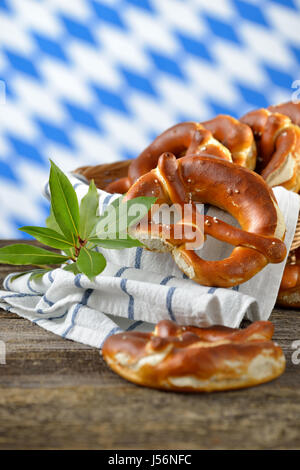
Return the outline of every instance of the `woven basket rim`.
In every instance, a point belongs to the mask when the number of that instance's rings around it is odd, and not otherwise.
[[[300,213],[299,211],[298,219],[295,232],[293,241],[291,245],[290,252],[294,251],[295,250],[300,247]]]

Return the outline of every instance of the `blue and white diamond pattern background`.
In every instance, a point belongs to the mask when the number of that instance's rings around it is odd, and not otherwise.
[[[48,205],[41,195],[42,186],[47,178],[50,157],[65,170],[71,170],[83,164],[94,164],[135,157],[156,135],[174,123],[185,120],[202,120],[210,118],[219,113],[230,113],[236,117],[253,108],[291,99],[293,82],[300,79],[300,0],[10,0],[0,0],[0,238],[21,237],[16,228],[22,225],[42,224],[48,212]]]

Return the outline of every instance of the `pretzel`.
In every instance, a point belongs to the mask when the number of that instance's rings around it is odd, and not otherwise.
[[[281,185],[290,190],[297,192],[300,190],[300,128],[297,124],[300,120],[300,106],[293,103],[285,103],[281,105],[271,107],[268,109],[261,109],[249,112],[241,118],[241,121],[249,126],[252,130],[254,134],[258,151],[258,156],[257,165],[255,169],[260,174],[271,187]],[[287,112],[289,115],[279,113],[275,111]],[[289,116],[294,120],[294,124]]]
[[[105,341],[102,351],[103,358],[112,369],[123,378],[140,385],[154,388],[187,392],[208,392],[244,388],[260,384],[272,380],[282,374],[285,368],[285,357],[280,347],[271,341],[274,328],[271,322],[258,321],[253,323],[245,329],[237,329],[220,326],[215,326],[207,328],[200,328],[192,326],[179,326],[168,320],[163,320],[158,323],[152,333],[145,333],[132,331],[111,336]]]
[[[299,192],[300,186],[300,170],[299,166],[300,152],[299,125],[300,127],[300,103],[287,102],[268,107],[268,110],[264,110],[262,120],[255,129],[250,120],[256,119],[258,113],[262,116],[261,110],[247,114],[242,120],[251,126],[254,131],[263,133],[260,135],[256,133],[256,139],[258,148],[263,160],[257,167],[256,171],[261,171],[265,165],[264,156],[271,157],[270,162],[262,172],[262,174],[271,185],[280,184],[288,189]],[[300,308],[300,255],[298,249],[289,256],[283,275],[277,299],[277,304],[286,307]],[[287,150],[281,153],[279,148],[272,157],[273,150],[272,148],[276,135],[276,131],[281,139],[281,149],[285,149],[293,147],[292,156],[286,158],[286,165],[283,165],[276,170],[276,166],[280,160],[283,164]],[[294,171],[289,182],[286,175],[288,166],[288,158],[290,158],[290,169],[294,164]],[[289,135],[282,136],[286,125],[289,131]],[[275,174],[276,179],[272,181],[272,176]],[[290,131],[291,121],[294,125]],[[280,130],[280,122],[284,130]],[[280,143],[275,141],[278,148]],[[279,132],[276,128],[276,124],[279,128]],[[295,163],[291,163],[292,157]]]
[[[285,307],[296,308],[300,308],[300,214],[299,214],[296,228],[292,244],[291,245],[289,254],[283,275],[277,299],[277,304]]]
[[[287,102],[276,105],[269,106],[267,109],[272,112],[279,113],[288,116],[294,124],[300,126],[300,101],[296,101],[298,102]]]
[[[232,160],[234,163],[252,170],[254,170],[256,163],[256,146],[252,131],[248,126],[233,117],[226,115],[220,115],[211,120],[200,123],[213,134],[215,139],[219,140],[231,152]]]
[[[284,307],[296,308],[300,308],[300,248],[299,248],[290,254],[284,272],[279,291],[277,299],[277,304]]]
[[[128,180],[118,180],[106,187],[106,191],[111,192],[119,191],[123,192],[124,187],[127,189],[141,176],[147,173],[156,167],[160,155],[164,152],[171,152],[177,157],[187,156],[193,154],[204,154],[216,156],[228,161],[235,161],[239,164],[254,169],[256,158],[256,148],[254,139],[251,130],[248,126],[229,116],[221,115],[211,120],[203,123],[189,122],[180,123],[170,128],[157,137],[130,165],[128,173]]]
[[[204,216],[204,233],[236,247],[228,258],[220,261],[205,261],[193,251],[185,249],[185,239],[175,245],[172,239],[164,237],[164,230],[155,230],[155,224],[151,220],[147,228],[138,226],[131,228],[132,235],[144,243],[148,249],[158,251],[170,251],[179,268],[191,279],[201,284],[212,286],[230,287],[247,281],[269,263],[282,262],[286,254],[286,248],[283,242],[285,227],[282,215],[271,190],[258,174],[221,159],[205,155],[188,156],[178,159],[171,153],[165,153],[160,156],[157,168],[143,176],[130,188],[124,199],[132,199],[139,196],[157,196],[157,203],[209,203],[227,211],[240,222],[241,229],[235,228],[218,219]]]

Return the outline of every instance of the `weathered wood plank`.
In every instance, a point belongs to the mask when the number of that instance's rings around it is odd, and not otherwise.
[[[23,389],[21,395],[19,389],[1,389],[0,400],[1,426],[0,437],[0,448],[134,448],[189,448],[207,448],[211,449],[224,448],[299,448],[300,393],[282,387],[279,393],[278,385],[271,384],[242,392],[234,392],[206,395],[192,395],[168,393],[144,389],[123,382],[118,386],[78,386],[46,389],[42,386],[34,389]]]

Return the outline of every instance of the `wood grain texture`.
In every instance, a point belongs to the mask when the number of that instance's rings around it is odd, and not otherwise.
[[[291,360],[293,341],[300,340],[300,312],[275,309],[271,318],[275,325],[275,339],[283,348],[287,361],[287,369],[283,376],[271,383],[240,391],[208,394],[179,394],[145,389],[126,382],[110,371],[96,349],[63,339],[16,315],[0,311],[0,339],[6,343],[6,365],[0,365],[0,449],[150,449],[300,449],[300,365],[294,365]],[[0,266],[0,281],[11,271],[11,267]]]

